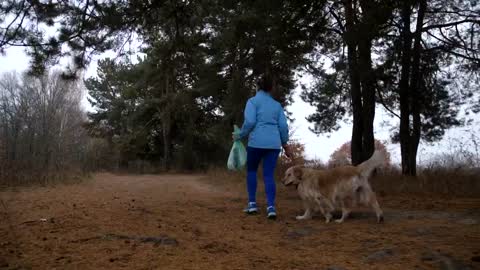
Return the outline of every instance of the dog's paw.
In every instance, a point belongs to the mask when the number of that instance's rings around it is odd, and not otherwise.
[[[382,216],[384,215],[380,216],[377,218],[377,222],[380,223],[384,223],[384,216]]]
[[[332,219],[332,215],[331,214],[327,214],[325,217],[325,223],[330,223]]]
[[[302,220],[307,219],[303,216],[296,216],[296,220]]]
[[[342,223],[345,221],[342,219],[338,219],[334,221],[337,223]]]

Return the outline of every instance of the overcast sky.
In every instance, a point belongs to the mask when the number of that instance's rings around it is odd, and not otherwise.
[[[314,108],[301,100],[299,96],[301,89],[296,87],[294,97],[294,102],[288,109],[293,115],[295,132],[294,137],[305,144],[307,158],[316,158],[325,161],[329,159],[330,154],[342,144],[350,140],[351,132],[351,125],[346,123],[342,123],[341,129],[333,133],[319,136],[312,133],[308,128],[312,126],[305,118],[314,111]],[[460,147],[471,151],[475,151],[475,146],[472,140],[472,136],[476,137],[477,143],[480,143],[480,123],[478,115],[473,125],[465,127],[449,130],[443,140],[437,143],[431,145],[423,143],[421,144],[418,157],[419,163],[423,163],[436,153],[444,153],[459,150]],[[28,68],[29,59],[22,48],[8,48],[5,55],[0,55],[0,72],[14,71],[21,72]],[[377,112],[375,118],[375,137],[380,140],[390,142],[389,135],[391,126],[396,124],[399,120],[389,117],[382,108],[377,107]],[[111,57],[115,55],[111,52],[98,57],[91,63],[84,76],[95,76],[97,64],[96,60],[109,56]],[[392,162],[399,163],[400,159],[399,144],[388,144],[387,149],[392,153]],[[302,83],[308,84],[311,80],[307,75],[300,79]],[[88,102],[85,97],[83,103],[85,108],[89,107]]]

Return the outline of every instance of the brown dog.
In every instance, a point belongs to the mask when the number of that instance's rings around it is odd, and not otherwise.
[[[314,211],[319,210],[324,216],[327,223],[331,220],[333,211],[337,208],[341,208],[342,212],[342,217],[335,222],[340,223],[344,221],[350,212],[350,208],[357,205],[357,203],[372,207],[376,214],[378,222],[383,222],[383,213],[377,201],[375,194],[372,190],[368,180],[373,170],[385,163],[386,159],[385,154],[380,151],[375,151],[371,158],[357,166],[343,166],[331,169],[321,170],[317,170],[300,166],[295,166],[287,169],[283,181],[284,185],[296,185],[300,197],[304,203],[305,211],[304,216],[297,216],[297,220],[310,219]]]

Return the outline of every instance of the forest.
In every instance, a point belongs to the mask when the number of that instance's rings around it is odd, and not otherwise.
[[[4,0],[0,2],[0,269],[180,269],[405,270],[455,270],[480,269],[480,0],[78,0]],[[267,150],[269,158],[256,173],[251,170],[226,170],[232,144],[234,125],[242,126],[247,100],[256,94],[259,78],[272,78],[271,96],[284,107],[291,139],[275,164],[278,152]],[[281,119],[282,138],[287,131],[280,106],[265,93],[264,98],[276,107],[270,114]],[[307,155],[312,151],[322,155],[323,161]],[[428,154],[421,150],[428,146],[437,152]],[[334,145],[325,136],[341,138]],[[306,140],[310,136],[318,136],[316,142]]]
[[[445,0],[373,1],[216,1],[212,0],[184,1],[2,1],[0,12],[0,51],[5,52],[12,47],[23,47],[30,58],[30,69],[22,73],[4,73],[0,82],[0,144],[2,175],[5,179],[19,177],[18,171],[45,177],[64,177],[64,172],[143,168],[197,170],[224,165],[231,143],[230,134],[234,124],[242,124],[245,101],[255,93],[255,81],[263,74],[271,74],[275,80],[275,98],[285,106],[291,105],[293,91],[298,84],[298,75],[307,74],[314,78],[310,87],[303,87],[301,97],[317,110],[307,118],[316,134],[332,133],[347,119],[352,122],[350,160],[355,166],[373,154],[375,135],[373,122],[379,106],[401,123],[391,131],[391,143],[399,143],[401,150],[401,173],[416,176],[418,145],[440,140],[449,128],[472,125],[464,116],[480,112],[479,77],[479,56],[480,4],[476,1]],[[117,57],[100,59],[95,76],[87,77],[83,73],[94,57],[113,50]],[[92,110],[87,111],[79,105],[85,90]],[[59,60],[67,58],[71,62],[65,67],[58,67]]]

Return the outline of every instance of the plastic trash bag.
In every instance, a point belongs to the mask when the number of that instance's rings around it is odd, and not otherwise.
[[[228,159],[227,166],[229,170],[237,171],[243,169],[246,163],[247,157],[247,153],[245,147],[241,141],[239,140],[235,140],[231,149]],[[234,129],[234,134],[238,134],[241,130],[235,124]]]

